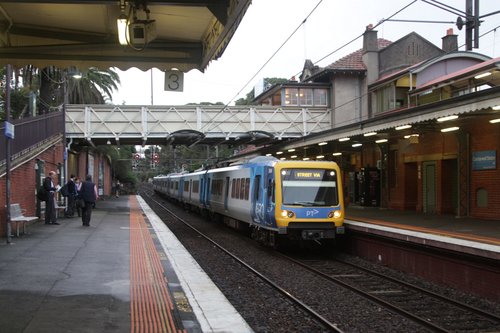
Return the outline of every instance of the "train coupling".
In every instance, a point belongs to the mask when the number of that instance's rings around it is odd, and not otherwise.
[[[336,238],[335,237],[335,231],[333,230],[303,230],[302,233],[302,239],[307,240],[332,239]]]

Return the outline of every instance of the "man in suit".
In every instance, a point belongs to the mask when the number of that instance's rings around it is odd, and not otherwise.
[[[60,225],[57,221],[56,215],[55,200],[55,194],[58,189],[54,186],[54,182],[53,180],[56,174],[55,171],[50,171],[48,176],[43,180],[43,186],[47,194],[47,197],[45,211],[45,225]]]

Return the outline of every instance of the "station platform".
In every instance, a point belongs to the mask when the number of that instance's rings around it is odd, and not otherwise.
[[[58,218],[59,225],[48,225],[38,222],[28,228],[29,234],[12,239],[12,244],[0,243],[0,331],[5,333],[28,332],[195,332],[252,332],[252,330],[175,237],[139,196],[123,196],[97,202],[97,207],[93,210],[90,227],[82,226],[81,218]]]
[[[356,206],[352,205],[346,208],[346,215],[345,224],[347,229],[363,232],[416,243],[493,259],[500,260],[500,220],[485,220],[467,217],[457,217],[450,215],[440,215],[419,213],[412,211],[401,211],[375,207]]]

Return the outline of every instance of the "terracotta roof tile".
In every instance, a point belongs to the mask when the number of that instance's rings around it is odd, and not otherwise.
[[[363,49],[360,49],[346,56],[327,66],[325,69],[344,70],[367,70],[362,60]],[[377,41],[379,50],[383,49],[392,43],[391,41],[381,38],[377,39]]]

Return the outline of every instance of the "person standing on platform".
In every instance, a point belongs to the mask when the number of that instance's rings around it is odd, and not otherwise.
[[[66,185],[67,185],[68,194],[68,198],[67,209],[65,213],[65,217],[73,217],[75,208],[75,200],[77,193],[76,189],[76,185],[74,181],[75,176],[72,174]]]
[[[74,181],[75,183],[76,194],[75,203],[75,208],[79,217],[81,217],[81,211],[83,207],[81,204],[82,201],[81,198],[80,194],[79,194],[81,187],[82,184],[79,177],[75,177]]]
[[[117,178],[116,182],[115,195],[116,198],[118,198],[120,193],[121,185],[120,181]]]
[[[43,186],[47,194],[47,198],[45,208],[45,225],[60,225],[57,221],[56,215],[55,196],[56,191],[57,192],[58,188],[54,186],[53,178],[55,177],[56,173],[55,171],[50,171],[48,176],[43,180]]]
[[[92,208],[98,198],[98,194],[96,185],[92,181],[91,175],[87,175],[85,181],[81,185],[79,193],[81,198],[84,202],[84,206],[82,209],[82,220],[83,226],[90,226],[90,222],[92,213]]]

